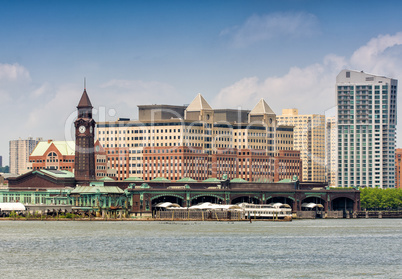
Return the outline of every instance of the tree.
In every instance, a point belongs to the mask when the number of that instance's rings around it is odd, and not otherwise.
[[[9,166],[4,166],[6,167],[0,167],[0,173],[9,173]]]
[[[365,209],[374,210],[383,209],[381,210],[388,209],[397,209],[402,207],[402,189],[397,189],[393,188],[389,189],[373,188],[365,188],[361,190],[361,207]]]

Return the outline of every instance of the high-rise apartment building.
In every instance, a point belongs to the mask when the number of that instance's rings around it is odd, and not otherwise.
[[[20,139],[16,140],[11,140],[9,143],[9,161],[10,173],[17,174],[22,174],[28,171],[29,156],[36,146],[38,142],[42,140],[42,138],[33,139],[31,137],[25,140]]]
[[[326,121],[326,172],[328,184],[331,187],[336,187],[337,185],[336,174],[337,176],[337,166],[338,162],[337,155],[337,145],[338,141],[337,132],[338,131],[337,126],[337,121],[335,116],[330,117],[326,117]]]
[[[317,114],[303,115],[298,115],[298,109],[282,109],[282,115],[277,116],[278,125],[294,126],[293,147],[294,150],[299,150],[301,154],[302,166],[302,173],[303,181],[320,182],[325,182],[326,173],[325,172],[325,116]]]
[[[336,90],[338,113],[338,186],[343,187],[361,186],[386,188],[395,187],[395,142],[396,112],[397,80],[356,71],[342,70],[336,78]]]

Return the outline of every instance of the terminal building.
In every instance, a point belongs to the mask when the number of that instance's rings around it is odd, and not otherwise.
[[[159,202],[173,202],[185,207],[204,202],[210,202],[224,204],[235,204],[241,202],[263,204],[279,202],[288,204],[294,212],[302,216],[306,208],[303,204],[315,203],[331,217],[332,212],[353,212],[360,210],[360,192],[356,189],[330,190],[324,182],[301,182],[295,173],[300,173],[300,152],[289,150],[292,143],[292,127],[276,125],[275,116],[262,99],[251,112],[240,111],[239,122],[233,120],[234,112],[229,110],[217,114],[228,122],[214,122],[214,112],[200,95],[196,96],[195,103],[184,109],[184,119],[162,119],[146,122],[124,120],[111,123],[99,123],[98,142],[105,144],[104,151],[95,142],[96,124],[92,117],[92,106],[85,89],[77,108],[78,114],[75,126],[74,172],[70,171],[70,162],[47,162],[48,155],[59,160],[70,160],[73,152],[58,154],[61,148],[50,142],[36,155],[47,156],[40,162],[31,162],[33,167],[37,168],[17,177],[9,178],[8,189],[0,189],[0,202],[22,202],[32,208],[67,208],[102,212],[102,216],[118,211],[125,214],[146,214],[150,217]],[[106,176],[102,178],[97,177],[96,154],[106,155],[107,161],[118,166],[124,157],[128,164],[133,156],[141,157],[141,169],[147,176],[120,177],[116,180]],[[159,117],[169,117],[165,113],[183,113],[181,107],[169,112],[161,111]],[[45,163],[46,169],[40,169],[38,163]],[[193,119],[205,119],[206,123]],[[247,123],[240,123],[248,118]],[[143,137],[141,140],[134,137]]]

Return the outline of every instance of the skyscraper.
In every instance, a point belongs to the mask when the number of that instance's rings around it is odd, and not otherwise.
[[[34,149],[37,144],[43,138],[38,138],[35,140],[31,137],[25,140],[20,139],[16,140],[11,140],[9,143],[9,153],[10,173],[17,174],[22,174],[28,171],[29,156]]]
[[[337,157],[337,145],[338,141],[337,136],[337,127],[336,116],[326,117],[326,145],[325,143],[326,148],[325,153],[326,151],[326,173],[327,177],[328,185],[332,187],[336,186],[337,180],[336,181],[337,167],[338,162]]]
[[[395,186],[395,141],[397,80],[356,71],[342,70],[336,78],[336,91],[338,110],[338,186],[343,187],[361,186],[386,188]]]
[[[278,125],[283,125],[294,126],[294,131],[293,150],[300,150],[303,168],[302,175],[304,181],[321,182],[325,182],[325,116],[317,114],[303,115],[298,115],[298,109],[282,109],[282,115],[277,116]]]

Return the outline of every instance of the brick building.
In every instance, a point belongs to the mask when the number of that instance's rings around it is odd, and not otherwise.
[[[71,172],[74,172],[75,166],[75,141],[57,141],[49,140],[47,141],[40,141],[32,152],[29,158],[28,170],[40,170],[44,169],[63,170]],[[108,176],[108,171],[106,151],[104,149],[97,140],[95,143],[95,171],[97,179],[107,176],[115,177],[114,171],[110,171]]]
[[[207,168],[203,169],[204,174],[197,175],[193,173],[194,179],[198,179],[205,174],[209,177],[214,177],[213,170],[218,178],[223,172],[236,178],[240,176],[251,181],[257,179],[270,179],[264,175],[271,175],[273,180],[272,166],[263,170],[263,165],[268,164],[268,157],[262,161],[261,156],[269,156],[273,158],[282,150],[293,150],[293,127],[277,125],[276,115],[265,101],[261,99],[252,110],[213,109],[199,93],[192,102],[187,106],[157,105],[139,105],[139,120],[133,120],[122,118],[113,122],[97,122],[97,138],[106,151],[111,168],[115,169],[117,181],[133,177],[143,178],[145,172],[152,171],[145,175],[147,179],[153,176],[162,176],[163,165],[167,165],[166,156],[158,156],[164,158],[159,167],[151,158],[158,157],[157,154],[143,152],[166,151],[172,150],[179,153],[176,157],[184,155],[191,164],[204,165],[203,158],[208,157]],[[235,155],[239,160],[234,169],[232,154],[222,154],[221,149],[228,153],[235,149],[237,154],[240,150],[253,150],[259,154],[253,171],[251,162],[244,161],[240,154]],[[185,172],[183,162],[176,162],[182,164],[182,168],[177,167],[173,173],[166,173],[166,178],[174,178]],[[212,164],[215,154],[217,162],[222,162],[217,165]],[[191,168],[187,171],[198,171]],[[187,152],[191,149],[191,153]],[[223,168],[227,168],[224,172]]]
[[[395,150],[395,174],[396,182],[395,187],[401,189],[402,189],[401,171],[402,165],[401,160],[402,162],[402,148],[399,148]]]
[[[267,155],[267,153],[259,150],[247,149],[218,149],[214,154],[207,154],[202,152],[202,148],[198,147],[191,148],[184,146],[176,147],[145,147],[143,152],[143,168],[144,166],[143,178],[146,182],[159,177],[167,178],[172,181],[176,181],[186,177],[200,181],[210,178],[224,179],[225,178],[232,179],[239,178],[247,181],[272,182],[292,178],[296,176],[300,179],[302,171],[299,151],[279,151],[278,156],[272,157]]]

